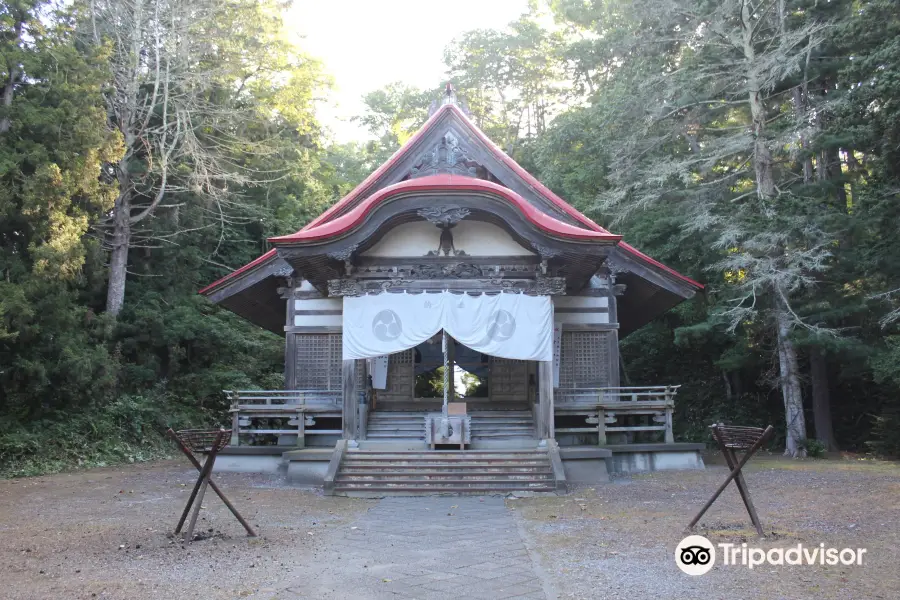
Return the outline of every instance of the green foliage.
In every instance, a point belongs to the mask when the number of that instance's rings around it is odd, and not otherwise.
[[[440,96],[437,90],[422,90],[396,82],[364,95],[363,100],[367,111],[356,119],[369,130],[377,139],[363,150],[371,155],[370,160],[375,168],[384,162],[412,136],[427,120],[429,106]]]
[[[476,375],[468,372],[463,372],[461,380],[465,387],[465,389],[462,395],[467,398],[485,398],[489,397],[488,381],[480,378]]]
[[[826,446],[819,440],[808,438],[800,441],[800,447],[805,451],[807,456],[811,458],[824,458],[827,450]]]
[[[900,406],[895,405],[887,409],[881,414],[874,417],[874,425],[872,431],[872,439],[866,444],[876,453],[883,456],[895,458],[900,458]]]
[[[446,48],[444,58],[450,77],[465,99],[476,123],[493,140],[508,153],[515,154],[521,143],[544,132],[564,93],[559,85],[562,69],[559,53],[562,46],[561,34],[539,26],[536,15],[525,15],[501,31],[478,29],[467,32],[455,40]]]
[[[122,136],[108,122],[105,107],[110,83],[110,46],[84,43],[84,26],[92,20],[77,1],[64,13],[47,6],[12,6],[1,23],[5,56],[16,52],[25,74],[16,73],[11,105],[0,108],[0,120],[8,116],[9,130],[0,139],[0,476],[26,475],[66,468],[141,460],[167,455],[172,448],[162,437],[166,427],[211,426],[227,415],[223,388],[280,388],[283,381],[283,340],[198,297],[197,289],[262,254],[268,236],[296,230],[357,183],[362,165],[345,177],[342,170],[357,157],[351,149],[323,149],[312,105],[317,90],[327,83],[317,63],[299,54],[282,40],[280,9],[267,2],[236,0],[209,12],[221,22],[196,21],[193,27],[222,27],[209,34],[223,42],[207,55],[195,57],[202,72],[220,77],[224,85],[210,88],[203,104],[210,110],[197,118],[199,140],[209,144],[204,119],[213,119],[231,169],[254,174],[245,185],[232,185],[229,195],[211,199],[189,184],[196,157],[182,148],[172,154],[170,187],[161,204],[170,207],[142,220],[136,231],[128,266],[128,292],[123,310],[115,319],[104,313],[108,255],[102,244],[104,230],[95,228],[108,215],[118,192],[111,166],[123,156]],[[0,88],[12,74],[0,72]],[[131,155],[134,165],[145,159]]]
[[[656,259],[708,284],[703,292],[622,341],[623,385],[680,384],[675,419],[677,439],[708,442],[708,425],[717,422],[776,427],[778,444],[787,438],[773,312],[783,291],[790,306],[803,398],[810,398],[809,357],[815,350],[825,357],[834,434],[842,448],[900,457],[900,257],[896,224],[900,218],[900,15],[893,0],[786,1],[783,21],[773,0],[755,4],[753,57],[746,56],[736,2],[549,0],[503,30],[471,30],[452,42],[444,55],[451,79],[479,127],[533,173],[584,212]],[[423,90],[396,83],[368,95],[361,121],[377,139],[368,144],[326,145],[314,116],[314,100],[328,80],[319,64],[288,43],[280,6],[268,0],[173,3],[166,10],[200,11],[177,36],[199,42],[178,72],[197,84],[193,147],[164,132],[162,111],[182,100],[148,102],[148,136],[126,139],[113,110],[117,45],[93,39],[90,3],[77,1],[60,10],[36,1],[6,3],[0,10],[0,227],[0,475],[12,476],[168,455],[164,428],[215,424],[225,415],[222,388],[281,387],[283,340],[198,297],[195,290],[266,252],[266,237],[292,232],[315,217],[387,159],[424,121],[444,86]],[[109,241],[103,228],[121,191],[120,161],[136,190],[134,207],[147,207],[159,186],[160,160],[149,160],[147,139],[171,145],[170,180],[158,207],[134,226],[125,307],[115,320],[105,313]],[[416,378],[419,392],[442,395],[440,371]],[[746,80],[751,70],[759,78],[762,113],[750,103]],[[761,155],[760,141],[768,151],[773,192],[754,167]],[[466,395],[484,393],[484,384],[469,377]],[[804,436],[799,443],[813,456],[822,444]],[[119,6],[115,0],[92,3],[104,11]],[[141,84],[135,93],[149,99],[151,87]]]
[[[168,427],[175,429],[221,424],[221,410],[206,410],[172,396],[159,389],[151,389],[144,395],[122,394],[112,401],[89,406],[61,415],[23,423],[6,418],[0,419],[3,430],[0,440],[0,477],[25,476],[54,472],[73,467],[95,467],[124,462],[137,462],[172,456],[175,448],[163,436]]]
[[[430,398],[442,398],[444,393],[444,367],[440,366],[433,369],[416,375],[414,390],[415,397]]]

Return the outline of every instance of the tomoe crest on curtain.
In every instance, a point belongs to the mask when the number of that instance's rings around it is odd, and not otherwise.
[[[403,330],[402,323],[397,313],[390,309],[384,309],[377,313],[372,321],[372,333],[378,339],[384,342],[389,342],[396,339],[401,335]]]
[[[500,309],[493,312],[490,318],[486,333],[486,337],[482,345],[486,344],[492,340],[501,341],[505,341],[511,338],[515,332],[516,326],[516,318],[508,311]]]

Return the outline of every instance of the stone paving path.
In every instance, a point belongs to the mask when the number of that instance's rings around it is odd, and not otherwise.
[[[355,523],[340,532],[327,556],[318,556],[315,565],[306,566],[287,581],[276,585],[267,598],[284,600],[305,599],[410,599],[425,600],[453,598],[495,600],[506,599],[551,600],[556,597],[530,553],[515,519],[500,497],[415,497],[417,498],[384,498]]]

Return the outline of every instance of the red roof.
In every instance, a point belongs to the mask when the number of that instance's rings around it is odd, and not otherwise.
[[[430,185],[451,186],[455,189],[464,189],[474,181],[483,192],[489,184],[491,192],[500,193],[517,204],[522,203],[530,208],[526,215],[537,225],[552,233],[575,237],[571,229],[577,230],[584,239],[620,239],[584,215],[557,195],[519,165],[492,141],[452,102],[441,106],[426,122],[420,130],[375,171],[348,194],[295,234],[269,239],[274,243],[318,239],[344,230],[350,227],[373,206],[396,191],[397,187],[406,184],[414,187],[427,180],[431,180]],[[438,181],[435,176],[408,181],[385,188],[366,199],[381,176],[404,157],[421,137],[447,112],[451,112],[468,125],[471,131],[490,149],[497,159],[504,163],[538,193],[589,230],[603,235],[590,237],[586,230],[566,224],[535,209],[512,191],[487,181],[458,176]],[[625,242],[619,242],[618,247],[641,260],[657,267],[693,286],[702,289],[702,285],[642,253]],[[199,293],[204,293],[249,269],[275,257],[274,248],[257,259],[204,288]]]
[[[514,191],[495,183],[466,176],[446,174],[439,174],[405,181],[384,188],[371,195],[347,213],[316,226],[305,228],[294,234],[270,238],[269,241],[276,245],[325,239],[344,233],[362,223],[371,210],[388,198],[404,193],[432,191],[464,191],[489,193],[503,197],[511,203],[533,224],[549,234],[570,239],[618,242],[622,237],[605,231],[590,230],[567,224],[552,217],[534,207]]]
[[[216,281],[201,289],[198,293],[203,294],[214,289],[222,283],[271,259],[275,258],[277,255],[277,251],[273,248],[268,251],[256,259],[230,273]]]

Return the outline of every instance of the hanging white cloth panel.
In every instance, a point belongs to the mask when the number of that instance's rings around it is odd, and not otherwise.
[[[372,357],[370,360],[372,364],[370,368],[370,372],[372,376],[372,387],[375,389],[386,389],[389,356],[385,355]]]
[[[557,323],[554,325],[553,336],[553,387],[558,389],[560,376],[561,356],[562,324]]]
[[[459,342],[478,352],[502,358],[526,360],[549,361],[553,360],[553,308],[549,297],[510,293],[471,295],[446,292],[436,293],[385,293],[355,297],[343,297],[343,360],[362,359],[399,352],[417,346],[443,329]]]

